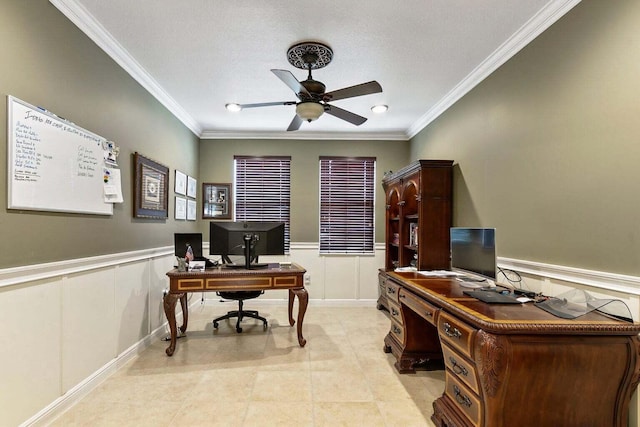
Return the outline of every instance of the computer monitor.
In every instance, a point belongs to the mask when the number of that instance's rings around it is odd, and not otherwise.
[[[495,281],[497,276],[497,264],[495,234],[495,228],[475,228],[453,227],[450,232],[451,267],[452,271],[459,272],[474,278],[489,279]]]
[[[181,258],[185,258],[187,247],[191,246],[195,260],[203,259],[203,254],[202,233],[174,233],[174,252],[175,256]]]
[[[233,266],[228,255],[244,255],[244,265],[237,265],[248,269],[267,267],[267,264],[257,263],[259,255],[284,255],[284,222],[236,222],[210,221],[210,253],[222,256],[223,263]]]

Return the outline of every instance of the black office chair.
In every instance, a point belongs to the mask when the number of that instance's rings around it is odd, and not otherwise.
[[[213,320],[213,324],[214,328],[218,329],[218,322],[227,319],[237,317],[236,329],[237,333],[241,333],[242,331],[240,324],[244,317],[248,317],[263,321],[263,326],[266,331],[267,327],[267,320],[263,317],[259,315],[258,311],[254,310],[243,310],[243,304],[244,300],[257,298],[265,292],[263,291],[222,291],[216,293],[222,298],[228,300],[237,300],[239,305],[239,310],[230,311],[225,315],[219,317]]]

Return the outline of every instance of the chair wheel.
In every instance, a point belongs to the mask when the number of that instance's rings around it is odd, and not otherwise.
[[[242,329],[241,327],[237,327],[236,329],[237,333],[242,333]]]
[[[218,322],[213,321],[215,322],[213,322],[213,326],[216,330],[218,327]]]
[[[268,322],[263,322],[263,329],[266,330],[268,326],[267,323]]]

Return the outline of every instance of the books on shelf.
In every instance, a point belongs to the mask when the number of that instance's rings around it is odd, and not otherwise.
[[[399,234],[397,233],[393,233],[392,244],[397,245],[399,245]]]
[[[416,223],[410,223],[409,226],[409,246],[418,246],[418,224]]]

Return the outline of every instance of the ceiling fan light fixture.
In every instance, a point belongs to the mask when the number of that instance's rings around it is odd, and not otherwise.
[[[296,114],[302,119],[309,122],[316,120],[323,114],[324,110],[324,106],[317,102],[299,102],[296,107]]]
[[[238,112],[242,110],[242,107],[239,105],[241,104],[233,103],[227,103],[225,106],[225,108],[229,111],[234,112]]]
[[[386,112],[388,110],[388,106],[383,104],[378,104],[380,105],[374,105],[371,109],[372,112],[379,114]]]

